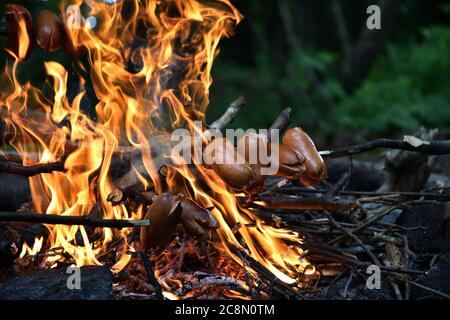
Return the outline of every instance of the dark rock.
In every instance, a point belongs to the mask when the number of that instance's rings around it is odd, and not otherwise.
[[[407,236],[410,248],[417,253],[439,253],[446,249],[450,248],[450,204],[446,203],[441,203],[439,204],[427,204],[415,206],[404,210],[397,219],[396,223],[403,226],[414,229],[407,231]]]
[[[435,188],[437,184],[443,184],[448,187],[449,185],[450,187],[450,178],[447,176],[446,176],[439,174],[432,173],[429,178],[426,185],[426,188]]]
[[[442,256],[430,270],[426,276],[421,276],[416,282],[428,287],[439,291],[448,295],[450,295],[450,252]],[[416,287],[411,286],[411,298],[415,299],[420,298],[427,297],[433,294],[433,298],[443,298],[441,296],[434,294],[429,291]]]
[[[366,281],[363,277],[359,275],[355,275],[352,279],[348,286],[347,293],[345,297],[344,296],[345,287],[349,281],[349,277],[344,278],[331,285],[327,290],[326,299],[335,300],[349,299],[350,300],[391,300],[396,298],[391,294],[392,290],[386,282],[381,281],[381,289],[369,289],[366,285]]]
[[[14,278],[4,283],[0,284],[0,299],[7,300],[104,300],[111,299],[112,295],[112,275],[110,271],[107,267],[91,266],[86,266],[80,268],[81,282],[81,289],[69,289],[67,285],[69,277],[74,273],[66,273],[66,268],[59,269],[41,270],[26,276]]]
[[[7,227],[0,225],[0,268],[9,267],[18,256],[19,254],[20,241],[17,235]]]
[[[377,190],[380,192],[393,192],[397,191],[406,192],[419,192],[424,188],[431,172],[429,164],[429,156],[425,154],[403,150],[390,150],[385,153],[384,168],[387,174],[387,181]],[[433,140],[436,136],[438,132],[437,130],[429,130],[422,128],[413,136],[428,141]]]
[[[432,172],[445,176],[449,177],[450,175],[450,155],[441,155],[433,157],[432,158],[431,162],[430,160],[430,165]]]
[[[385,182],[385,174],[381,165],[374,162],[353,160],[352,165],[352,174],[348,184],[345,190],[370,191],[375,191]],[[328,172],[328,177],[327,181],[334,184],[347,172],[350,166],[350,161],[347,159],[335,159],[326,161]]]
[[[0,181],[2,182],[0,188],[0,211],[15,211],[20,208],[23,203],[31,201],[31,194],[29,184],[29,178],[5,173],[0,173]]]

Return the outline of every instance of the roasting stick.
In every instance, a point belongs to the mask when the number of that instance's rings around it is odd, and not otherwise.
[[[424,141],[424,143],[418,146],[414,146],[407,141],[387,139],[378,139],[365,143],[337,149],[330,151],[328,150],[319,152],[324,159],[331,159],[349,156],[358,154],[382,148],[403,150],[422,153],[430,155],[439,155],[450,154],[450,140],[428,141]]]
[[[210,128],[220,131],[233,122],[237,115],[240,110],[246,105],[246,101],[244,97],[243,96],[239,96],[236,100],[232,102],[224,114],[217,120],[210,125]]]
[[[279,130],[280,132],[284,130],[288,127],[291,122],[290,113],[291,115],[292,109],[290,108],[285,108],[280,114],[273,123],[270,128],[269,128],[267,137],[269,142],[271,141],[271,134],[272,130]]]
[[[145,227],[150,225],[150,220],[126,220],[104,219],[96,219],[85,216],[66,216],[47,214],[33,214],[13,212],[0,212],[0,221],[21,222],[25,222],[47,224],[74,225],[80,225],[84,226],[108,228],[120,229],[124,228]]]
[[[46,163],[42,164],[38,164],[29,166],[25,166],[21,164],[14,162],[4,161],[0,161],[0,172],[2,172],[14,174],[29,177],[45,173],[50,173],[56,171],[64,171],[64,162],[59,161],[59,162]]]

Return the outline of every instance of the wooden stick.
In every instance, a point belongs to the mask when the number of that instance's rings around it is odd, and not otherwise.
[[[284,109],[273,123],[269,129],[268,132],[268,136],[267,136],[269,143],[271,139],[271,131],[273,130],[277,130],[282,131],[288,127],[291,121],[290,115],[293,109],[289,108],[285,108],[287,109]]]
[[[310,253],[318,254],[322,255],[327,256],[334,259],[335,261],[340,262],[347,264],[351,266],[366,267],[373,265],[373,262],[364,262],[355,260],[346,256],[323,249],[305,244],[302,244],[303,247],[309,249]],[[401,267],[392,267],[381,265],[380,268],[383,272],[395,273],[414,274],[427,275],[426,271],[410,269]]]
[[[260,198],[263,202],[263,207],[273,209],[281,209],[297,211],[314,210],[341,211],[347,211],[357,207],[359,205],[357,201],[341,199],[330,199],[326,197],[314,198],[302,198],[294,197],[290,198],[284,197],[269,197],[267,198]]]
[[[450,195],[437,193],[438,192],[387,192],[365,191],[339,191],[336,193],[340,195],[355,196],[364,196],[379,197],[388,196],[411,197],[415,197],[419,198],[423,197],[427,199],[437,200],[442,199],[442,201],[450,201]],[[289,189],[282,190],[289,193],[289,190],[296,194],[301,193],[314,193],[325,194],[329,192],[329,190],[319,189],[314,189],[302,187],[289,187]]]
[[[64,171],[64,162],[54,162],[50,163],[38,164],[30,166],[24,166],[21,164],[14,162],[0,161],[0,172],[2,172],[14,174],[29,177],[45,173],[50,173],[56,171],[60,172]]]
[[[354,155],[373,150],[383,148],[404,150],[409,151],[422,153],[430,155],[437,155],[450,154],[450,140],[434,141],[429,141],[421,145],[416,147],[407,142],[402,140],[382,139],[378,139],[365,143],[337,149],[331,151],[321,151],[319,152],[325,160]]]
[[[104,219],[96,219],[86,216],[67,216],[47,214],[33,214],[13,212],[0,212],[0,221],[27,222],[34,223],[68,225],[79,225],[95,227],[113,228],[117,229],[139,227],[145,227],[150,225],[150,220],[126,220]]]
[[[385,216],[395,210],[398,209],[398,206],[394,206],[382,212],[363,222],[358,225],[353,229],[350,231],[354,234],[367,227],[375,223],[380,220]],[[330,245],[335,244],[343,240],[347,237],[347,235],[343,235],[327,243]]]
[[[369,256],[376,265],[380,266],[382,265],[378,258],[373,254],[369,247],[364,244],[359,237],[339,224],[332,216],[329,212],[325,211],[326,215],[330,222],[333,226],[341,231],[348,236],[358,244]]]
[[[210,128],[220,131],[233,122],[237,115],[240,110],[246,105],[246,101],[244,97],[243,96],[239,96],[234,102],[232,102],[224,114],[217,120],[210,125]]]

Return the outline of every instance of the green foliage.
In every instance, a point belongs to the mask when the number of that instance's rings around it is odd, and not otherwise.
[[[450,125],[450,87],[448,83],[450,71],[450,28],[435,26],[422,31],[423,38],[421,42],[404,45],[393,44],[388,46],[386,54],[377,61],[371,73],[364,83],[354,94],[342,100],[330,119],[336,126],[346,131],[358,131],[370,135],[387,135],[397,132],[412,132],[416,130],[422,125],[430,127],[442,127]]]
[[[435,127],[450,127],[450,88],[449,84],[450,66],[450,26],[434,26],[423,29],[419,40],[390,43],[374,65],[370,74],[355,92],[347,95],[340,78],[341,57],[337,54],[315,49],[292,50],[285,61],[286,69],[280,64],[276,64],[267,51],[261,50],[256,57],[256,66],[246,67],[236,64],[231,64],[219,58],[214,70],[215,82],[212,89],[212,104],[207,116],[212,120],[220,115],[227,106],[222,104],[230,102],[239,94],[247,95],[249,107],[241,113],[235,123],[234,127],[266,128],[282,109],[288,106],[294,108],[293,123],[305,127],[314,134],[328,140],[334,139],[337,134],[344,136],[354,134],[364,137],[384,136],[392,137],[418,130],[420,126]],[[321,86],[326,94],[338,103],[334,108],[327,105],[307,77],[307,68],[314,69],[320,78]]]

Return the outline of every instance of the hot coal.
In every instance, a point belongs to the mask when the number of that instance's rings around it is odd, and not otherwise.
[[[353,160],[352,164],[348,159],[336,159],[325,161],[328,169],[328,177],[327,181],[333,184],[337,182],[342,175],[349,170],[351,166],[352,173],[351,177],[345,190],[372,191],[376,190],[385,182],[385,174],[383,171],[382,166],[374,162]]]

